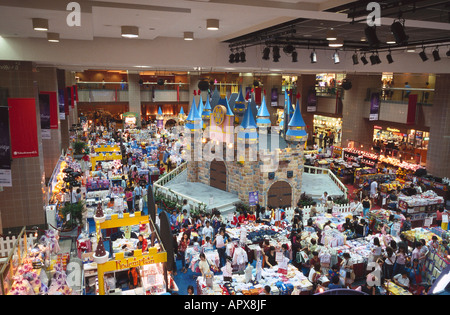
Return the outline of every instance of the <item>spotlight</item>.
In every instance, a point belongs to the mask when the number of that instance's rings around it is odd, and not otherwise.
[[[368,61],[366,57],[366,56],[365,52],[364,54],[361,58],[361,60],[365,66],[366,65],[368,64]]]
[[[377,51],[375,57],[376,64],[381,64],[382,63],[378,53]]]
[[[239,63],[241,61],[240,58],[240,53],[238,52],[235,53],[235,58],[234,59],[236,63]]]
[[[406,35],[404,28],[404,21],[403,19],[403,23],[399,21],[394,21],[394,22],[391,26],[391,31],[395,38],[397,44],[400,45],[407,45],[407,43],[409,38],[410,37]]]
[[[289,44],[283,48],[284,53],[289,54],[293,53],[295,51],[295,47],[293,45]]]
[[[263,56],[262,59],[265,60],[269,60],[270,58],[270,48],[268,47],[266,47],[263,52]]]
[[[370,47],[375,48],[379,47],[380,43],[376,33],[376,27],[372,26],[374,27],[367,26],[365,30],[365,34],[370,46]]]
[[[377,63],[376,57],[374,53],[370,56],[370,59],[371,65],[376,65]]]
[[[240,54],[240,60],[243,64],[244,63],[246,62],[246,54],[243,50]]]
[[[339,64],[340,62],[339,53],[338,55],[337,49],[333,55],[333,58],[331,59],[333,59],[335,64]]]
[[[281,58],[280,53],[280,48],[278,46],[274,46],[276,47],[273,47],[273,61],[275,62],[279,62],[280,56]]]
[[[294,63],[298,62],[298,53],[295,51],[293,51],[292,54],[292,62]]]
[[[357,52],[355,51],[354,55],[352,57],[353,61],[353,65],[357,65],[359,64],[359,60]]]
[[[450,57],[450,49],[449,49],[446,54],[447,57]]]
[[[439,53],[439,50],[437,46],[435,50],[434,49],[432,53],[433,55],[434,61],[437,61],[441,60]]]
[[[310,56],[311,62],[312,63],[317,63],[317,53],[315,51],[314,49]]]
[[[391,51],[389,51],[389,53],[386,57],[388,61],[389,64],[393,63],[394,61],[391,54]]]
[[[419,53],[419,55],[423,62],[427,61],[428,59],[427,54],[426,56],[425,48],[423,48],[423,51]]]
[[[229,63],[234,63],[235,61],[235,54],[233,53],[231,53],[229,57]]]

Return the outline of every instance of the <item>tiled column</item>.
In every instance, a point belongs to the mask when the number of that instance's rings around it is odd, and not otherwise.
[[[45,178],[47,182],[52,174],[55,167],[61,154],[61,127],[58,120],[58,129],[51,129],[50,132],[51,139],[42,139],[43,150],[44,164]],[[34,74],[34,78],[40,92],[57,92],[57,79],[56,68],[46,68],[37,68]],[[59,106],[58,108],[58,116],[59,114]]]
[[[297,89],[301,96],[301,110],[302,116],[307,127],[308,136],[308,140],[312,140],[312,136],[314,129],[314,125],[313,121],[315,112],[308,113],[307,110],[308,93],[311,88],[314,88],[316,80],[316,74],[303,74],[298,77],[297,84]]]
[[[353,140],[363,143],[372,143],[373,139],[373,133],[372,129],[368,127],[368,123],[364,118],[364,114],[368,110],[364,107],[367,106],[366,102],[368,91],[368,89],[376,90],[381,88],[381,75],[348,74],[346,78],[352,82],[352,89],[345,91],[343,102],[342,146],[346,147],[349,141]]]
[[[7,235],[10,230],[14,233],[25,226],[31,227],[36,225],[41,227],[45,225],[44,197],[43,193],[44,183],[43,177],[44,173],[43,152],[42,142],[39,136],[39,157],[14,159],[12,162],[12,187],[4,187],[4,191],[0,193],[0,207],[3,229],[2,233]],[[0,61],[0,64],[17,65],[9,70],[0,70],[0,86],[8,89],[9,98],[36,98],[36,109],[37,135],[41,134],[37,87],[34,83],[33,64],[30,62],[20,62]]]
[[[137,121],[137,126],[141,126],[141,96],[140,92],[141,90],[139,82],[140,78],[140,76],[137,72],[137,74],[132,73],[128,73],[128,83],[129,89],[128,93],[129,101],[129,111],[135,113],[139,114]]]
[[[427,157],[427,163],[426,167],[428,172],[434,176],[450,178],[450,164],[448,160],[450,156],[450,88],[450,74],[439,74],[436,79],[436,83],[433,106],[432,107],[432,122],[430,126],[430,138]]]

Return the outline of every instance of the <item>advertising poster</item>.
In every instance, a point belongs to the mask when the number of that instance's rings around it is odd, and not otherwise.
[[[49,96],[50,110],[50,129],[58,129],[59,118],[58,115],[58,99],[57,92],[40,92],[40,94],[48,94]]]
[[[65,106],[65,112],[66,116],[68,116],[70,111],[70,108],[68,107],[72,106],[72,88],[70,87],[66,87],[66,91],[65,95],[66,99]]]
[[[36,112],[36,102],[35,98],[8,98],[9,114],[10,133],[11,145],[11,151],[12,159],[22,158],[39,157]]]
[[[317,97],[315,88],[309,90],[307,100],[307,112],[316,112],[317,110]]]
[[[271,106],[278,106],[278,88],[272,88],[271,95]]]
[[[408,109],[407,116],[407,120],[406,124],[410,125],[414,125],[416,122],[416,111],[417,107],[418,95],[416,94],[411,94],[410,96],[409,94]]]
[[[41,127],[41,131],[42,139],[51,139],[50,126],[50,95],[48,94],[40,93],[39,96],[40,119]]]
[[[65,93],[64,89],[59,89],[58,92],[58,96],[59,114],[59,119],[61,120],[65,120],[66,115],[65,112]]]
[[[259,202],[259,196],[258,192],[249,192],[249,204],[250,206],[254,206],[258,204]]]
[[[3,99],[0,99],[0,187],[12,187],[11,168],[11,151],[10,140],[9,121],[8,108],[9,107],[4,107],[4,103]],[[6,101],[6,106],[7,106],[7,99]]]
[[[371,96],[370,114],[369,119],[371,121],[379,120],[379,116],[380,98],[380,94],[378,93],[373,93]]]

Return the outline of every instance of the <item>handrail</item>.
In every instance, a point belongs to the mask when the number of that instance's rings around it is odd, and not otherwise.
[[[327,173],[332,180],[337,184],[340,189],[344,194],[344,197],[347,198],[348,194],[348,189],[336,176],[331,170],[312,166],[304,165],[304,169],[306,173],[307,173],[314,174],[325,174]],[[311,170],[316,170],[314,171],[316,172],[312,173]]]

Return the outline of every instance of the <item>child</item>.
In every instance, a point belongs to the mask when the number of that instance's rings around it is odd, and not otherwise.
[[[202,242],[202,252],[208,251],[209,250],[213,250],[213,246],[211,240],[211,239],[208,235]]]

